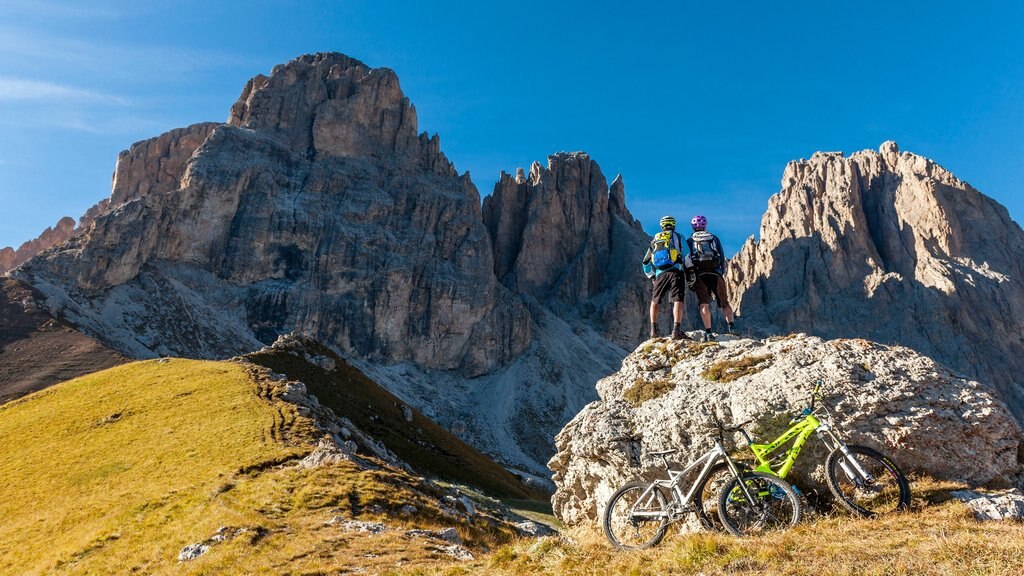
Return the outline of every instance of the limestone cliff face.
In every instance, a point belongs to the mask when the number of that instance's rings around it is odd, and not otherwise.
[[[650,239],[625,207],[623,182],[620,175],[609,187],[597,163],[584,153],[560,153],[548,157],[548,167],[533,163],[528,178],[521,168],[515,178],[503,172],[491,195],[483,201],[483,218],[494,246],[495,274],[506,287],[564,313],[570,312],[595,320],[606,336],[628,348],[637,342],[643,329],[645,303],[649,300],[650,290],[638,264]]]
[[[741,316],[778,332],[806,331],[828,337],[853,336],[900,343],[930,356],[971,377],[994,383],[1018,416],[1024,413],[1024,391],[1015,381],[1024,367],[1024,233],[1003,207],[925,157],[899,151],[895,143],[887,142],[877,152],[863,151],[846,158],[839,153],[817,153],[809,160],[789,163],[784,173],[781,192],[772,197],[761,224],[760,240],[749,239],[731,264],[728,278]]]
[[[197,149],[203,144],[219,123],[206,122],[169,131],[159,136],[133,144],[130,148],[119,155],[114,174],[111,197],[98,209],[101,211],[108,206],[119,206],[148,194],[164,194],[181,188],[181,181],[188,162]],[[95,217],[97,209],[93,208],[91,216]]]
[[[68,317],[131,356],[162,354],[209,357],[242,353],[287,331],[299,328],[353,356],[388,361],[410,360],[424,367],[477,375],[491,371],[522,352],[529,341],[528,314],[494,278],[490,240],[480,216],[479,194],[467,176],[458,176],[439,150],[438,139],[416,134],[416,116],[391,71],[371,68],[338,53],[303,56],[249,82],[226,125],[200,124],[133,147],[120,158],[110,203],[99,211],[89,232],[64,250],[34,261],[22,273],[23,279],[41,288]]]

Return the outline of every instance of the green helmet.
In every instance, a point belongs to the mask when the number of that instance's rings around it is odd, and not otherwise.
[[[674,217],[665,215],[667,216],[662,217],[660,221],[660,225],[662,229],[672,228],[673,230],[676,226],[676,221]]]

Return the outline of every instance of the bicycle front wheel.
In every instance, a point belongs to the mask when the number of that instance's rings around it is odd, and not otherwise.
[[[897,510],[905,510],[909,508],[911,500],[909,481],[890,458],[868,447],[856,445],[847,445],[849,455],[845,455],[840,447],[835,450],[826,459],[827,483],[830,490],[843,507],[856,514],[871,517]]]
[[[737,536],[753,535],[775,530],[783,530],[793,526],[799,522],[802,511],[800,500],[790,484],[775,475],[758,472],[749,472],[742,475],[742,482],[746,490],[746,495],[740,485],[741,479],[734,478],[724,486],[719,495],[718,513],[723,526],[731,533]]]
[[[658,486],[636,482],[621,487],[611,498],[606,509],[604,519],[604,528],[607,539],[616,548],[630,550],[647,548],[658,544],[664,536],[669,522],[669,515],[666,499]]]
[[[718,497],[723,486],[734,477],[730,469],[726,463],[720,462],[713,467],[695,492],[693,502],[698,519],[703,528],[707,530],[720,532],[724,530],[718,512]],[[749,466],[742,462],[735,462],[741,472],[750,470]]]

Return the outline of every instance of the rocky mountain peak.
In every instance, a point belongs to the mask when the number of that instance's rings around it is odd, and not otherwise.
[[[392,361],[413,360],[421,365],[473,375],[490,371],[521,352],[530,338],[524,308],[506,297],[494,276],[489,238],[480,218],[479,194],[468,177],[460,177],[440,151],[439,138],[418,134],[415,112],[391,70],[370,68],[341,54],[306,55],[249,81],[226,124],[207,123],[176,130],[135,145],[119,157],[111,199],[96,210],[94,226],[74,246],[37,261],[23,272],[23,279],[42,288],[56,311],[132,358],[166,354],[194,357],[221,357],[246,352],[288,330],[303,329],[344,353]]]
[[[845,158],[841,153],[817,153],[810,159],[790,163],[784,172],[781,191],[772,197],[761,224],[760,240],[749,239],[731,264],[728,276],[736,305],[743,317],[772,331],[807,331],[827,337],[856,336],[886,342],[898,342],[945,363],[965,374],[994,384],[1018,415],[1024,408],[1024,391],[1010,377],[1024,368],[1024,289],[1018,279],[1024,277],[1024,232],[1009,216],[1005,208],[931,160],[903,151],[893,142],[886,142],[876,151],[862,151]]]
[[[640,225],[626,209],[624,186],[620,176],[609,186],[598,164],[582,151],[549,155],[546,168],[536,161],[531,165],[528,178],[520,167],[515,178],[503,172],[492,193],[483,201],[483,220],[490,235],[494,251],[494,271],[500,282],[515,292],[562,310],[573,309],[611,321],[612,317],[626,323],[615,328],[621,342],[632,344],[640,332],[644,280],[637,264],[648,240]]]
[[[359,61],[339,53],[318,53],[299,57],[286,64],[275,67],[270,76],[258,75],[250,80],[232,109],[227,124],[268,133],[300,153],[355,157],[397,158],[441,174],[455,175],[454,166],[441,154],[438,138],[419,133],[415,108],[401,90],[397,75],[388,68],[371,68]]]

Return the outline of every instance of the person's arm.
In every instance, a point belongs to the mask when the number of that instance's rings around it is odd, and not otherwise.
[[[718,274],[724,277],[726,260],[725,253],[719,238],[715,235],[714,240],[718,253],[720,256],[720,262],[718,268]]]

